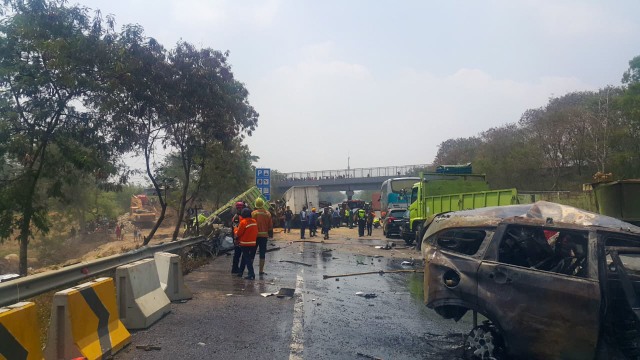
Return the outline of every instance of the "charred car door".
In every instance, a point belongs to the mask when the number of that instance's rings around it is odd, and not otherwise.
[[[601,275],[601,281],[607,310],[604,317],[604,325],[606,341],[621,351],[628,358],[638,358],[640,354],[640,236],[629,234],[602,233],[601,238],[604,243],[604,250]]]
[[[485,249],[493,234],[493,229],[477,228],[451,228],[434,234],[427,239],[427,245],[425,252],[426,263],[424,280],[426,301],[428,307],[432,308],[439,314],[445,318],[452,318],[458,320],[470,309],[476,309],[477,303],[477,271]]]
[[[601,295],[597,272],[596,252],[588,240],[588,232],[577,229],[564,229],[511,224],[500,226],[494,239],[487,249],[485,258],[481,263],[478,273],[478,300],[481,311],[498,326],[510,355],[530,359],[576,359],[593,358],[597,347],[599,330]]]

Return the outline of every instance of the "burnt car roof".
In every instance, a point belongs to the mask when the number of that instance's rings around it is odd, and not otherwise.
[[[446,228],[454,226],[496,226],[502,222],[527,222],[538,225],[551,224],[556,225],[560,224],[567,225],[604,228],[616,231],[622,231],[640,234],[640,227],[614,218],[573,207],[545,201],[540,201],[530,204],[489,207],[470,210],[466,210],[441,214],[435,217],[427,232],[431,234],[438,231],[442,228]],[[450,222],[455,221],[455,225]]]

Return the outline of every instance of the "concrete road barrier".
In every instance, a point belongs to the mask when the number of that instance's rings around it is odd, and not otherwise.
[[[179,255],[163,252],[156,252],[154,256],[157,268],[159,280],[162,288],[170,300],[173,301],[183,300],[192,298],[192,292],[185,286],[180,259]]]
[[[35,304],[31,302],[21,302],[10,306],[0,308],[0,358],[28,360],[42,359],[42,352],[40,342],[40,335],[38,327]]]
[[[159,281],[157,267],[154,259],[144,259],[116,268],[116,285],[119,311],[121,320],[128,329],[142,329],[147,328],[157,321],[163,316],[170,311],[170,301],[161,286]]]
[[[51,318],[45,354],[45,359],[67,359],[83,357],[89,360],[108,358],[130,343],[130,334],[119,319],[116,301],[115,287],[111,278],[101,278],[55,293],[52,303]]]

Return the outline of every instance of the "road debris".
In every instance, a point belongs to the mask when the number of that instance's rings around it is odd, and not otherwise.
[[[373,360],[384,360],[381,358],[369,355],[359,352],[357,352],[357,354],[358,356]]]
[[[289,297],[293,297],[294,293],[295,293],[295,289],[289,288],[282,288],[277,292],[276,292],[268,293],[270,292],[260,293],[261,297],[262,296],[266,298],[267,297],[276,295],[278,298]]]
[[[415,264],[416,263],[412,260],[413,261],[403,261],[401,264],[401,266],[414,266]]]
[[[281,248],[279,247],[274,247],[276,248],[271,248],[266,250],[266,252],[270,252],[280,250]],[[275,246],[275,244],[271,244],[273,245]]]
[[[291,288],[281,288],[276,295],[278,298],[289,297],[293,297],[295,292],[295,289]]]
[[[278,262],[285,262],[294,264],[301,265],[309,267],[313,266],[310,264],[295,261],[287,260],[281,260]]]
[[[366,299],[376,298],[378,296],[374,293],[368,293],[360,292],[356,292],[356,295],[362,297],[364,297]]]
[[[148,345],[138,345],[137,344],[136,349],[140,349],[145,351],[160,350],[161,350],[161,348],[160,346]]]
[[[296,241],[291,241],[291,243],[316,243],[321,244],[325,242],[322,240],[294,240]]]
[[[387,243],[386,245],[382,246],[376,246],[373,248],[377,249],[386,250],[390,250],[396,247],[396,244],[394,243]]]
[[[198,346],[204,347],[206,344],[202,342],[197,343]]]
[[[383,270],[366,272],[335,275],[323,275],[323,279],[335,278],[353,276],[363,275],[376,274],[382,275],[386,273],[424,273],[424,271],[423,270],[411,269],[405,269],[401,270],[386,270],[388,271]]]

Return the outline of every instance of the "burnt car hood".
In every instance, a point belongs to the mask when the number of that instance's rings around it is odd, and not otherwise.
[[[525,221],[534,224],[543,224],[550,221],[554,223],[588,227],[597,227],[640,234],[640,227],[631,224],[611,217],[602,215],[573,207],[545,201],[539,201],[531,204],[489,207],[470,210],[465,210],[437,215],[432,222],[426,232],[425,238],[445,227],[452,227],[451,220],[467,226],[496,226],[503,221]]]

